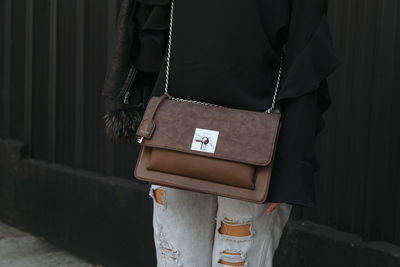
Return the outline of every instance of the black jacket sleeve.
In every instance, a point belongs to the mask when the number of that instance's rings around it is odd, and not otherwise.
[[[152,88],[157,77],[165,48],[168,31],[169,7],[169,0],[123,0],[121,4],[114,36],[114,44],[110,63],[108,66],[101,94],[109,99],[118,103],[123,101],[127,91],[130,91],[130,95],[142,95],[144,90]],[[136,104],[141,103],[143,99],[139,98],[132,98],[131,100]]]
[[[327,82],[327,78],[340,63],[335,53],[327,18],[327,1],[323,0],[288,0],[289,20],[278,32],[285,37],[286,48],[284,66],[282,76],[282,84],[277,98],[277,102],[283,115],[282,127],[278,141],[274,167],[271,179],[270,190],[267,201],[272,202],[286,202],[298,205],[312,207],[316,206],[314,187],[314,172],[320,168],[315,155],[315,140],[318,134],[324,127],[323,113],[327,110],[331,103]]]
[[[114,38],[114,44],[110,63],[107,70],[104,83],[101,94],[111,101],[111,105],[107,105],[106,112],[104,116],[106,135],[109,140],[115,143],[132,143],[136,144],[136,130],[142,118],[146,106],[149,99],[155,82],[158,75],[168,32],[169,4],[169,0],[123,0],[120,7]]]

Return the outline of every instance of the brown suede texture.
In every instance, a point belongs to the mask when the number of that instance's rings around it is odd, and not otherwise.
[[[216,107],[171,100],[163,96],[157,97],[152,97],[149,102],[137,134],[144,137],[143,145],[153,147],[162,148],[215,158],[228,160],[261,166],[267,166],[271,161],[276,141],[280,119],[280,113],[269,113],[244,110],[221,107]],[[219,131],[218,139],[214,153],[191,150],[191,145],[196,127],[197,128]],[[150,131],[153,135],[148,135]]]
[[[145,138],[151,138],[153,133],[155,129],[155,123],[153,119],[153,118],[157,111],[160,105],[167,98],[166,94],[156,98],[153,97],[146,107],[146,109],[141,122],[137,130],[136,134]]]

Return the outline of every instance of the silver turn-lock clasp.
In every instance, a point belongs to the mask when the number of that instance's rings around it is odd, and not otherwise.
[[[201,145],[201,149],[205,150],[206,148],[206,146],[209,142],[209,138],[207,137],[203,137],[200,139],[196,138],[195,140],[196,142],[200,142],[202,143]],[[203,147],[204,144],[204,149]]]

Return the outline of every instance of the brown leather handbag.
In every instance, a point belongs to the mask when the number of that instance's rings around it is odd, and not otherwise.
[[[208,103],[172,97],[168,92],[168,83],[171,48],[173,13],[174,1],[171,6],[168,50],[166,72],[165,93],[160,96],[154,96],[149,100],[142,120],[137,130],[136,134],[141,147],[134,173],[137,179],[159,185],[233,198],[258,203],[264,203],[267,197],[272,169],[275,149],[281,124],[280,120],[281,114],[276,109],[273,113],[282,67],[282,58],[271,107],[264,112],[231,108]]]

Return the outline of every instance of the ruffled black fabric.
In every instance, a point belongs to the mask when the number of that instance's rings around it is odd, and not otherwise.
[[[304,48],[301,49],[297,48],[303,46],[300,44],[291,44],[289,39],[287,47],[287,55],[285,60],[285,64],[283,72],[283,83],[280,92],[278,96],[278,100],[289,98],[298,97],[310,92],[310,91],[318,89],[322,80],[331,74],[338,65],[339,62],[333,47],[326,15],[324,14],[310,40],[309,40]],[[325,99],[328,95],[324,93]],[[323,109],[326,110],[326,104]]]
[[[320,114],[324,113],[329,108],[331,101],[328,86],[325,79],[339,66],[340,62],[335,52],[326,15],[327,14],[323,12],[315,30],[310,24],[310,30],[314,30],[309,40],[299,40],[295,38],[299,32],[293,33],[294,37],[289,32],[289,38],[287,44],[287,50],[283,75],[283,83],[280,92],[277,97],[277,102],[287,99],[299,97],[317,89],[318,93],[318,103],[320,110]],[[325,124],[321,116],[317,128],[317,134],[323,129]],[[291,31],[297,30],[301,23],[294,20],[295,27]]]
[[[281,88],[276,100],[283,109],[284,118],[278,143],[278,147],[276,155],[276,164],[273,171],[269,194],[267,200],[271,202],[285,202],[304,206],[313,207],[317,206],[314,189],[314,172],[320,169],[319,161],[316,156],[314,147],[316,137],[325,126],[325,122],[322,115],[329,107],[331,102],[327,81],[327,77],[339,66],[340,61],[335,52],[327,19],[327,1],[317,0],[302,1],[298,0],[290,0],[288,4],[289,18],[287,25],[283,25],[282,30],[279,34],[284,37],[286,48]]]
[[[169,27],[169,18],[170,10],[169,0],[139,0],[137,4],[135,16],[136,31],[135,36],[136,42],[133,42],[132,47],[132,64],[138,69],[145,72],[159,72],[160,68],[160,64],[162,59]]]

